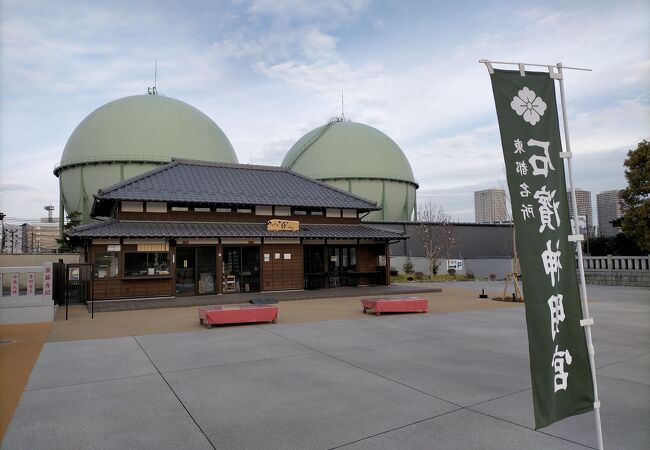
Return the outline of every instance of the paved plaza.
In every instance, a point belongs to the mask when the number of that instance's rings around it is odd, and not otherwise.
[[[332,449],[578,449],[596,446],[593,412],[570,418],[539,431],[534,431],[526,330],[523,305],[513,307],[445,313],[370,315],[308,323],[286,323],[221,327],[205,330],[45,343],[2,444],[2,449],[128,449]],[[650,293],[649,289],[590,286],[591,310],[596,322],[593,332],[595,342],[605,447],[609,449],[650,449]],[[474,294],[484,285],[473,283],[462,285]]]

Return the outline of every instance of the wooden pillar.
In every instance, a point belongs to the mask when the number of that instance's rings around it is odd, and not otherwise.
[[[176,292],[176,245],[175,241],[169,240],[169,249],[170,275],[172,276],[170,284],[170,288],[169,296],[175,296]],[[125,254],[122,249],[119,261],[120,261],[120,276],[124,276],[124,266]],[[122,245],[121,248],[123,248],[123,240],[121,241]]]
[[[385,281],[385,285],[390,285],[390,263],[389,246],[389,242],[385,240],[384,248],[384,252],[386,259],[386,265],[384,269]]]
[[[216,293],[220,295],[223,293],[223,247],[222,243],[217,245],[216,262]]]
[[[258,246],[259,250],[259,292],[264,291],[264,269],[265,265],[264,256],[264,240],[262,237],[260,240],[260,245]]]

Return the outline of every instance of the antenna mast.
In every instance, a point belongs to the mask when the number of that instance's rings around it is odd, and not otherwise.
[[[342,121],[345,121],[344,108],[344,104],[343,89],[341,92],[341,110],[342,114],[341,115]]]
[[[147,94],[150,95],[158,95],[157,88],[157,57],[155,60],[154,79],[154,83],[153,87],[148,87],[147,90]]]

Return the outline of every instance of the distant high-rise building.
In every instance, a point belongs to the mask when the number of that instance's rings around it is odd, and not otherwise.
[[[578,214],[578,220],[580,228],[580,232],[591,236],[593,233],[593,217],[591,195],[591,191],[587,191],[579,188],[575,188],[576,199]],[[571,217],[573,220],[573,206],[570,192],[567,192],[570,219]]]
[[[58,248],[57,238],[59,237],[59,226],[56,218],[42,218],[39,222],[25,223],[21,225],[20,240],[20,246],[14,251],[18,253],[55,253]]]
[[[598,219],[599,235],[607,237],[614,236],[622,231],[620,227],[614,227],[611,222],[622,216],[622,204],[620,196],[620,190],[610,190],[597,194],[597,209]]]
[[[508,220],[506,209],[505,196],[505,191],[501,189],[493,189],[474,191],[475,215],[475,223],[488,223],[507,222]]]

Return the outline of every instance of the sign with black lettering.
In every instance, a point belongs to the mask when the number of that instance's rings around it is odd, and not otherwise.
[[[272,219],[267,221],[267,231],[299,231],[299,221],[288,220],[276,219]]]

